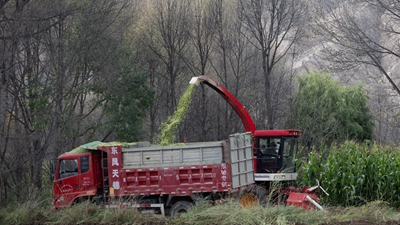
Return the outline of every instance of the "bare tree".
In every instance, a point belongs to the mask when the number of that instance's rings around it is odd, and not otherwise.
[[[16,65],[15,55],[17,54],[19,42],[20,42],[23,31],[22,25],[25,12],[24,11],[25,6],[30,2],[18,0],[16,1],[0,1],[0,22],[1,26],[0,35],[0,48],[2,52],[0,59],[0,178],[5,188],[7,185],[7,175],[5,172],[5,168],[10,168],[11,164],[6,162],[6,158],[8,147],[9,136],[8,131],[12,125],[11,123],[9,111],[11,98],[9,94],[9,88],[11,84],[11,79],[14,78],[16,72],[15,63]],[[0,189],[3,193],[7,190]]]
[[[156,142],[158,137],[158,129],[160,125],[160,121],[166,117],[162,114],[166,109],[161,109],[163,104],[163,93],[165,93],[163,85],[165,85],[164,80],[160,78],[159,74],[163,67],[163,62],[157,55],[152,53],[152,44],[148,42],[149,38],[151,35],[148,30],[151,23],[151,18],[148,16],[154,13],[154,8],[152,4],[147,4],[150,2],[143,0],[145,1],[138,1],[140,6],[138,8],[138,19],[136,25],[136,31],[132,33],[131,42],[134,47],[137,61],[139,66],[148,72],[149,75],[148,82],[151,87],[155,87],[156,91],[156,97],[154,100],[154,104],[149,107],[149,112],[147,116],[147,120],[145,122],[146,131],[149,137],[148,141]]]
[[[192,34],[193,46],[197,49],[195,57],[189,57],[188,63],[192,63],[202,69],[202,73],[204,73],[225,87],[235,96],[242,101],[248,106],[251,102],[253,89],[250,81],[252,76],[252,71],[256,62],[252,56],[254,56],[254,47],[250,45],[248,41],[241,31],[243,28],[242,24],[238,19],[235,12],[235,2],[218,0],[220,1],[210,1],[204,4],[203,10],[194,10],[202,13],[195,17],[194,27],[196,28]],[[206,140],[225,139],[229,134],[245,130],[239,117],[228,103],[216,92],[205,85],[201,85],[195,92],[189,118],[186,127],[191,128],[185,132],[191,135],[191,140]],[[208,61],[199,60],[203,58]],[[197,76],[201,74],[193,74]]]
[[[210,62],[216,73],[219,78],[224,85],[228,90],[230,89],[228,81],[228,59],[228,55],[231,49],[229,38],[227,36],[228,24],[233,21],[228,18],[234,18],[229,16],[232,9],[228,8],[226,1],[218,0],[214,2],[214,9],[212,15],[215,21],[216,30],[215,41],[216,42],[215,47],[215,63],[212,59]],[[220,105],[222,104],[218,104],[218,107],[223,109],[222,117],[218,112],[217,117],[217,135],[218,139],[222,139],[222,138],[227,136],[229,127],[228,119],[229,107],[230,107],[225,101],[221,108]],[[217,110],[219,112],[222,110]]]
[[[259,51],[261,59],[261,68],[264,87],[264,92],[265,106],[267,118],[265,122],[268,129],[272,129],[276,126],[275,122],[276,116],[276,110],[280,110],[275,105],[281,97],[281,93],[285,92],[284,88],[289,85],[274,86],[273,81],[273,77],[279,74],[274,74],[274,70],[277,64],[285,58],[302,36],[304,29],[304,15],[306,15],[306,6],[303,1],[293,0],[270,0],[266,1],[262,0],[253,0],[247,1],[244,0],[240,2],[240,18],[243,22],[247,30],[248,34],[246,35],[253,45]],[[275,88],[282,90],[279,94],[276,93]]]
[[[385,91],[370,95],[372,99],[371,108],[372,106],[375,116],[377,125],[375,130],[378,140],[384,140],[382,131],[394,126],[394,132],[400,125],[400,120],[397,119],[399,114],[399,105],[395,103],[400,96],[400,87],[399,89],[400,76],[398,72],[398,64],[400,57],[400,48],[397,42],[400,38],[399,34],[400,4],[398,1],[385,0],[381,1],[369,0],[351,0],[342,2],[324,1],[320,2],[317,9],[318,16],[315,22],[317,34],[323,36],[326,40],[323,44],[324,48],[325,58],[329,60],[326,68],[339,74],[350,74],[352,79],[363,79],[374,93],[377,89],[385,89]],[[383,121],[382,114],[391,115]],[[388,103],[384,106],[385,112],[382,111],[383,101]],[[386,95],[387,100],[382,99],[382,94]],[[344,75],[340,78],[344,79]]]
[[[197,0],[192,2],[193,19],[189,21],[193,24],[191,31],[190,40],[195,54],[187,54],[185,61],[187,66],[191,69],[193,76],[205,75],[208,67],[209,67],[213,46],[213,41],[215,33],[215,21],[212,15],[214,6],[212,1],[202,0]],[[195,113],[191,118],[197,118],[196,120],[188,119],[197,124],[197,126],[189,126],[189,130],[198,130],[196,131],[199,141],[207,140],[207,134],[210,134],[208,119],[208,115],[214,111],[210,107],[210,103],[207,99],[206,95],[207,91],[205,86],[201,85],[201,95],[199,104],[196,104],[196,110],[191,111]],[[188,75],[186,81],[186,85],[190,78]],[[184,133],[191,132],[187,131]]]
[[[256,53],[254,48],[246,37],[245,28],[239,18],[241,11],[236,11],[236,5],[229,1],[215,1],[215,9],[213,17],[215,18],[217,27],[217,34],[215,38],[215,52],[211,61],[212,67],[212,73],[215,73],[219,81],[235,96],[244,104],[249,112],[256,112],[257,105],[254,101],[259,93],[254,87],[258,84],[254,79],[258,62]],[[217,105],[223,110],[223,114],[218,110],[219,114],[224,115],[218,119],[222,125],[218,128],[219,132],[219,138],[223,138],[232,133],[244,130],[240,120],[230,105],[220,98],[220,103]]]
[[[183,57],[185,53],[189,39],[189,21],[191,16],[190,11],[190,1],[183,1],[169,0],[167,1],[158,1],[153,4],[154,10],[148,29],[148,46],[154,55],[160,59],[163,64],[164,70],[160,71],[159,75],[167,85],[162,94],[166,103],[166,113],[171,116],[177,105],[176,85],[177,79],[184,69],[184,62]]]

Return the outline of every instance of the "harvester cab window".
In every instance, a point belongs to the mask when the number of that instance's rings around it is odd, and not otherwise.
[[[297,139],[291,138],[285,138],[284,141],[285,143],[283,151],[283,156],[282,171],[287,172],[295,172],[296,168],[295,167],[295,156],[297,153]]]
[[[64,160],[61,160],[60,164],[59,173],[59,178],[64,178],[77,175],[78,173],[78,160],[76,159],[68,159]]]
[[[280,167],[281,162],[280,164],[281,159],[280,155],[281,139],[280,137],[261,137],[259,138],[258,147],[259,145],[257,156],[257,171],[260,173],[274,173],[278,171]]]
[[[260,138],[259,141],[259,143],[261,154],[276,155],[280,154],[279,153],[280,145],[281,143],[280,138]]]
[[[275,173],[277,172],[292,173],[296,171],[295,164],[295,157],[297,153],[298,143],[298,139],[291,137],[266,137],[262,138],[259,138],[259,150],[257,156],[257,171],[260,173]]]

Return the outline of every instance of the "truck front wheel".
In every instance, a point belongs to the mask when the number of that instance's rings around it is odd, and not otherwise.
[[[191,208],[191,203],[186,201],[178,201],[172,206],[170,210],[170,214],[171,218],[178,218],[183,214],[187,213]]]

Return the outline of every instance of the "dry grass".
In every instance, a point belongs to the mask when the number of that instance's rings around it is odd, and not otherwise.
[[[174,220],[167,217],[163,218],[151,216],[143,216],[135,210],[131,209],[106,209],[87,202],[68,208],[55,211],[48,207],[41,206],[36,202],[31,201],[24,204],[10,206],[0,209],[0,224],[12,224],[16,225],[39,224],[57,225],[84,224],[107,224],[111,225],[150,224],[170,224],[174,225],[183,224],[209,225],[216,224],[220,225],[243,224],[272,224],[276,225],[285,224],[305,224],[309,225],[326,224],[333,224],[346,221],[366,221],[377,223],[392,220],[400,221],[400,212],[393,209],[383,202],[372,202],[360,207],[349,207],[343,208],[337,207],[327,208],[327,212],[317,211],[308,211],[301,208],[280,206],[256,207],[244,210],[236,200],[230,199],[226,200],[223,204],[214,206],[201,198],[189,213],[178,219]]]
[[[376,223],[394,220],[395,221],[400,221],[400,213],[399,211],[389,207],[388,204],[381,201],[375,201],[359,207],[333,207],[328,209],[329,215],[327,222],[353,221],[367,221]]]

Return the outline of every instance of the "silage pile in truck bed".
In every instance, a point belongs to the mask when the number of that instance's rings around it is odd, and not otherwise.
[[[136,142],[106,142],[94,141],[80,146],[68,152],[67,153],[67,154],[78,153],[85,153],[90,151],[91,150],[97,150],[97,147],[106,146],[118,146],[127,147],[131,146],[136,145]]]

